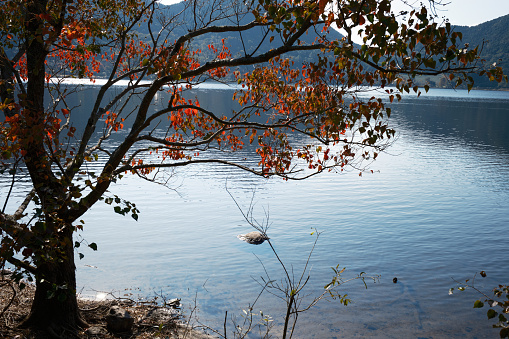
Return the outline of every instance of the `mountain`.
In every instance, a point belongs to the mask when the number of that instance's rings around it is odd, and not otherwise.
[[[499,62],[499,59],[502,59],[502,63],[505,67],[509,67],[509,15],[507,15],[472,27],[466,26],[456,26],[455,30],[463,33],[463,41],[468,42],[471,46],[482,45],[483,41],[485,41],[485,45],[481,55],[490,63]]]
[[[200,50],[201,52],[196,56],[201,64],[214,59],[216,54],[208,46],[213,45],[216,49],[221,50],[223,40],[233,58],[248,55],[259,55],[283,44],[282,36],[276,32],[267,32],[266,28],[254,27],[241,33],[233,32],[209,33],[195,37],[189,43],[189,49],[193,51]],[[174,18],[166,31],[166,39],[171,42],[186,34],[193,31],[197,22],[199,26],[208,21],[212,5],[216,5],[214,1],[210,1],[210,7],[205,0],[200,8],[189,7],[183,2],[166,6],[159,3],[159,15],[168,18]],[[221,11],[219,19],[215,19],[211,22],[211,26],[228,26],[245,25],[255,19],[251,13],[246,13],[237,16],[232,14],[233,8],[227,8]],[[306,62],[318,61],[318,55],[324,55],[320,50],[309,50],[305,51],[296,51],[285,54],[285,57],[289,57],[297,65],[301,65]],[[314,29],[310,30],[299,39],[305,45],[312,45],[319,36],[323,25],[319,25]],[[146,24],[142,24],[133,28],[138,38],[150,44],[150,35]],[[343,36],[332,28],[327,39],[334,40],[340,40]],[[100,77],[106,77],[111,68],[107,63],[103,63]],[[158,20],[153,20],[151,28],[152,32],[158,32],[162,26]],[[242,73],[251,71],[254,66],[239,66],[234,68]],[[231,72],[225,80],[234,81],[234,76]],[[194,15],[198,17],[196,21]]]
[[[464,44],[468,44],[470,49],[479,46],[481,59],[484,60],[484,66],[487,68],[495,63],[503,68],[505,74],[509,74],[509,15],[508,15],[474,26],[453,26],[454,31],[462,33],[462,39],[457,44],[457,48],[463,48]],[[427,84],[431,87],[442,88],[453,88],[447,76],[441,75],[436,76],[421,76],[416,78],[416,82],[421,86]],[[491,81],[485,76],[473,76],[474,80],[474,88],[479,89],[509,89],[509,84],[504,82],[498,83],[495,81]],[[460,86],[460,88],[466,88],[466,86]]]
[[[461,48],[463,43],[468,43],[471,48],[477,46],[484,46],[481,52],[481,58],[485,60],[486,65],[496,64],[503,67],[506,74],[509,74],[509,15],[508,15],[474,26],[455,26],[453,30],[462,32],[463,38],[458,47]],[[222,33],[212,34],[196,39],[192,42],[192,48],[199,48],[204,52],[202,56],[206,60],[211,54],[207,47],[210,43],[220,48],[221,39],[225,39],[227,45],[234,56],[242,55],[244,52],[242,47],[245,46],[247,52],[253,51],[257,47],[263,32],[255,29],[248,32],[243,33],[241,41],[238,33]],[[291,58],[297,65],[307,61],[314,61],[318,59],[319,51],[304,51],[291,54]],[[479,77],[475,77],[475,88],[485,88],[496,89],[509,88],[509,84],[505,83],[490,82],[486,77]],[[419,81],[423,83],[428,83],[433,87],[446,87],[450,85],[443,76],[437,76],[435,77],[421,77]],[[310,33],[302,38],[303,42],[310,45],[318,35],[311,30]],[[266,51],[274,47],[267,38],[263,44],[259,47],[258,52]],[[331,29],[329,39],[341,39],[341,34]],[[228,20],[223,20],[215,23],[216,25],[231,24]],[[240,67],[240,71],[247,71],[253,67]],[[173,33],[187,33],[183,28],[182,32],[179,30]],[[243,19],[247,21],[253,18],[248,16]],[[279,39],[276,34],[274,44]]]
[[[480,56],[486,60],[487,66],[496,63],[504,68],[505,73],[509,75],[509,14],[499,18],[474,26],[454,26],[454,30],[462,32],[463,38],[458,47],[463,48],[462,44],[467,43],[471,47],[484,45]],[[260,38],[265,34],[259,27],[243,33],[223,33],[209,34],[193,39],[190,46],[192,50],[200,49],[203,53],[198,57],[202,62],[213,58],[213,53],[207,47],[211,44],[218,48],[222,47],[220,42],[224,39],[226,45],[230,50],[233,57],[252,53],[256,50],[257,54],[269,50],[281,42],[278,34],[272,34],[275,40],[270,43],[270,35],[266,37],[263,43],[259,45]],[[181,2],[168,6],[160,5],[161,12],[171,17],[179,12],[178,22],[172,25],[172,30],[168,37],[169,42],[189,32],[194,22],[190,17],[193,13],[187,13],[185,3]],[[302,51],[290,53],[290,57],[297,65],[307,62],[317,61],[320,51]],[[509,89],[509,84],[505,83],[490,82],[486,77],[475,77],[475,88]],[[427,83],[432,87],[446,87],[451,86],[444,76],[425,77],[418,77],[418,83],[422,85]],[[150,36],[145,24],[134,28],[140,39],[150,42]],[[310,44],[319,36],[313,29],[301,39],[305,44]],[[112,65],[104,62],[99,77],[108,77]],[[227,18],[213,22],[216,26],[236,24]],[[341,39],[342,35],[334,30],[330,30],[329,40]],[[152,32],[157,32],[161,27],[159,20],[153,20]],[[252,16],[248,14],[239,20],[241,25],[253,20]],[[252,70],[252,66],[243,66],[236,68],[242,72]],[[198,10],[205,18],[209,8],[205,6]],[[316,32],[320,32],[319,26]]]
[[[213,45],[220,50],[223,41],[233,57],[242,57],[246,55],[259,55],[283,44],[282,36],[276,32],[267,32],[266,28],[254,27],[241,33],[235,32],[212,33],[197,37],[190,42],[191,49],[203,51],[197,58],[202,62],[210,61],[215,55],[207,46]],[[300,65],[306,62],[318,61],[318,55],[324,55],[320,50],[309,50],[307,51],[299,51],[288,53],[284,56],[290,58],[296,65]],[[249,23],[254,19],[254,15],[248,13],[241,16],[238,23],[236,21],[236,16],[216,20],[212,25],[219,26],[243,25]],[[299,39],[305,45],[312,45],[318,37],[323,25],[318,25],[315,29],[311,29]],[[187,27],[183,26],[176,29],[173,33],[175,38],[192,30],[192,27]],[[334,40],[339,40],[343,36],[335,30],[331,29],[327,39]],[[252,70],[254,66],[240,66],[236,68],[243,73]],[[192,22],[192,17],[193,13],[188,13],[189,17],[188,22]],[[209,9],[204,9],[203,12],[207,13]],[[185,11],[183,16],[186,17]]]
[[[484,47],[481,53],[482,59],[485,59],[488,65],[495,63],[503,68],[505,74],[509,74],[509,14],[501,17],[472,27],[466,26],[455,26],[456,31],[463,32],[463,43],[469,43],[470,47],[480,46],[484,43]],[[495,82],[490,82],[485,78],[480,79],[476,79],[476,87],[489,88],[509,88],[509,86],[506,82],[499,84]]]

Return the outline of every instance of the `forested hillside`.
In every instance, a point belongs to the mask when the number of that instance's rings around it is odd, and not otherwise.
[[[509,15],[501,17],[475,26],[454,26],[455,31],[462,32],[463,36],[461,44],[468,43],[470,47],[481,46],[482,51],[481,55],[487,65],[496,64],[504,68],[505,74],[509,74]],[[275,34],[267,34],[267,30],[260,29],[258,31],[253,29],[243,33],[221,32],[206,35],[191,40],[190,50],[201,50],[197,57],[203,60],[208,60],[214,53],[210,50],[211,46],[221,50],[223,42],[231,53],[232,57],[249,55],[253,53],[268,51],[282,38]],[[180,22],[171,26],[173,27],[168,32],[167,40],[172,40],[193,30],[196,24],[201,25],[191,20],[186,20],[186,14],[184,14]],[[320,51],[299,51],[287,54],[297,64],[319,61]],[[444,76],[423,76],[416,79],[421,85],[427,84],[432,87],[447,88],[453,86]],[[156,35],[161,27],[155,19],[151,27],[152,32],[147,31],[146,25],[141,25],[135,29],[140,38],[150,44],[151,38],[150,34]],[[500,88],[509,89],[509,84],[490,81],[485,77],[475,77],[475,88]],[[190,12],[182,2],[169,6],[160,5],[161,15],[171,16],[177,13]],[[310,45],[322,34],[318,28],[302,37],[302,43]],[[103,61],[99,72],[100,77],[107,77],[113,65]],[[224,18],[215,21],[212,25],[219,26],[232,25],[232,20],[228,17],[226,9]],[[329,35],[330,40],[341,39],[341,34],[331,28]],[[242,24],[252,21],[252,16],[241,18],[237,24]],[[251,69],[246,66],[240,66],[236,69],[243,73]],[[225,81],[231,81],[235,77],[231,74]],[[201,13],[207,13],[207,8],[200,8]],[[16,50],[11,51],[7,50],[8,54],[15,54]],[[265,39],[259,38],[266,35]]]
[[[495,63],[504,67],[506,74],[509,73],[509,15],[507,15],[472,27],[466,26],[456,26],[455,30],[463,33],[462,43],[468,43],[471,48],[478,45],[483,47],[481,55],[484,60],[486,65],[491,65]],[[242,35],[230,33],[229,34],[219,33],[208,35],[206,39],[194,39],[192,47],[194,49],[198,48],[202,50],[202,57],[207,59],[209,52],[208,46],[213,45],[217,48],[221,46],[221,42],[224,40],[226,45],[230,50],[233,56],[253,52],[257,49],[260,51],[265,51],[270,49],[272,44],[268,38],[264,40],[262,44],[258,46],[260,35],[265,33],[261,30],[256,33],[251,32],[247,34]],[[291,54],[292,60],[298,63],[318,61],[318,51],[301,51]],[[509,84],[504,82],[500,83],[490,81],[485,77],[476,77],[475,88],[509,88]],[[452,86],[447,79],[442,76],[434,77],[422,77],[420,81],[429,84],[433,87],[450,87]],[[316,39],[320,32],[314,32],[307,35],[303,38],[303,43],[310,44]],[[184,33],[192,23],[187,23],[175,31],[176,36]],[[339,38],[341,35],[337,32],[331,29],[330,36],[331,40]],[[218,26],[232,24],[225,20],[214,23]],[[177,4],[172,6],[174,10],[182,10],[182,4]],[[248,70],[241,67],[239,70],[242,72]],[[246,22],[252,18],[245,18]]]
[[[247,56],[262,53],[270,50],[284,39],[282,35],[260,27],[259,29],[255,28],[241,33],[237,32],[221,32],[208,34],[194,38],[189,41],[189,50],[195,51],[199,50],[196,56],[201,63],[216,54],[213,49],[221,50],[225,46],[232,57]],[[192,17],[195,13],[182,2],[169,6],[159,5],[159,15],[171,17],[180,12],[179,22],[171,26],[171,30],[166,27],[167,35],[166,39],[171,41],[190,32],[203,25],[208,19],[209,10],[205,6],[197,11],[201,19],[196,22]],[[222,17],[209,24],[217,27],[248,24],[255,17],[250,13],[240,18],[230,16],[229,12],[235,8],[225,8]],[[318,55],[324,55],[319,50],[297,51],[288,53],[284,56],[289,58],[297,64],[318,61]],[[145,24],[134,28],[138,36],[147,43],[151,44],[151,33],[154,37],[162,27],[155,19],[149,32]],[[321,29],[324,25],[317,25],[317,28],[306,33],[300,40],[303,45],[312,45],[319,36],[323,36]],[[327,34],[329,40],[341,39],[342,35],[333,29]],[[109,72],[112,65],[102,63],[100,76],[106,76]],[[243,73],[250,71],[253,66],[239,66],[235,69]],[[228,81],[235,80],[232,72],[223,80]],[[215,2],[210,2],[211,7]]]
[[[504,68],[505,74],[509,73],[509,15],[504,16],[472,27],[464,26],[456,26],[456,30],[463,33],[463,42],[471,44],[470,46],[484,45],[481,56],[485,59],[488,64],[496,63]],[[477,80],[476,87],[503,88],[509,88],[508,84],[503,82],[499,84],[495,82],[490,82],[485,78]]]

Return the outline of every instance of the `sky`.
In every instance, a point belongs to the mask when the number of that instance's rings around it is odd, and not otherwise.
[[[448,17],[452,25],[472,26],[509,14],[509,0],[441,0],[445,3],[449,4],[445,7],[441,7],[438,15]],[[418,6],[421,1],[428,4],[428,0],[406,0],[410,3],[414,3]],[[164,4],[170,4],[179,1],[177,0],[160,0]],[[399,1],[394,0],[394,7]]]
[[[442,17],[444,16],[448,18],[453,25],[469,26],[474,26],[493,19],[509,14],[509,0],[442,0],[443,3],[447,3],[447,6],[437,6],[439,16]],[[422,0],[409,0],[410,3],[414,2],[418,5]],[[424,0],[423,3],[429,3],[428,1]],[[394,0],[394,4],[398,3]]]

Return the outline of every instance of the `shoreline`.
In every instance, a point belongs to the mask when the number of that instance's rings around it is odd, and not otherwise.
[[[161,305],[155,300],[135,300],[125,297],[115,297],[110,294],[112,298],[99,301],[78,297],[78,304],[81,314],[90,327],[78,331],[78,338],[134,338],[141,339],[159,337],[197,339],[209,339],[213,338],[195,325],[191,323],[191,319],[185,319],[180,310],[180,300],[171,300]],[[35,290],[34,284],[23,282],[27,285],[23,289],[2,272],[0,276],[0,338],[15,338],[19,339],[30,338],[46,338],[43,334],[26,329],[21,329],[17,327],[29,313]],[[113,306],[117,306],[127,311],[134,320],[131,332],[113,333],[108,330],[106,318]]]

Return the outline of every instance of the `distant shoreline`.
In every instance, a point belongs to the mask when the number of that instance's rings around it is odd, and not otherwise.
[[[98,78],[93,80],[81,78],[83,79],[69,78],[65,79],[57,78],[51,78],[50,82],[54,84],[74,85],[93,86],[102,86],[107,83],[108,79],[102,78]],[[193,89],[215,89],[219,90],[223,89],[225,90],[242,89],[242,86],[236,83],[204,82],[193,86]],[[471,91],[486,91],[505,92],[509,92],[509,88],[497,88],[475,87]],[[430,86],[430,90],[443,90],[466,91],[468,90],[465,88],[454,88],[434,87]],[[120,80],[113,84],[113,86],[128,86],[131,81],[125,80]],[[388,86],[383,89],[373,86],[372,90],[396,89],[396,87]],[[145,80],[138,83],[141,85],[150,85],[153,81]],[[422,85],[419,89],[425,94]],[[178,86],[185,86],[185,84],[183,83]],[[408,94],[414,93],[412,92]]]

